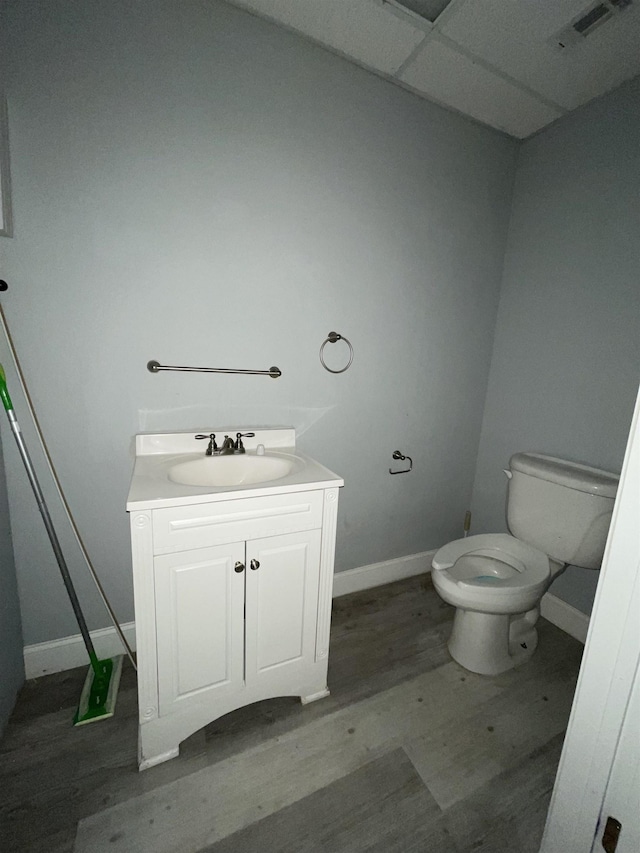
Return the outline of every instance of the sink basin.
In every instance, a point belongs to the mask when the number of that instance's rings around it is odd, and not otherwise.
[[[280,479],[288,475],[293,468],[296,460],[290,457],[270,455],[266,454],[262,456],[245,454],[232,456],[205,456],[176,464],[169,471],[168,475],[170,480],[175,483],[194,486],[231,487],[262,483]]]

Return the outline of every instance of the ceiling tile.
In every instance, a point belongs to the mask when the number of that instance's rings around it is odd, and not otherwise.
[[[519,138],[524,138],[560,116],[563,112],[539,101],[471,59],[432,37],[414,61],[405,69],[400,78],[405,83],[433,99],[450,106],[485,123]]]
[[[568,109],[572,109],[610,90],[640,72],[640,3],[633,4],[611,18],[578,43],[562,50],[549,43],[553,36],[576,17],[594,4],[588,0],[534,0],[517,2],[501,0],[474,0],[465,4],[442,25],[443,34],[474,54],[548,99]]]
[[[424,31],[392,14],[386,9],[368,0],[334,0],[322,2],[314,0],[233,0],[234,4],[248,9],[294,29],[370,67],[387,74],[394,75],[425,35]]]

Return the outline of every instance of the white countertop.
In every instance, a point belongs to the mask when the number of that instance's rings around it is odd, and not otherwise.
[[[207,442],[195,440],[195,432],[168,433],[136,436],[136,459],[126,506],[127,511],[206,503],[239,498],[257,497],[344,486],[344,480],[312,458],[295,448],[295,431],[291,428],[235,428],[215,429],[219,444],[226,433],[234,437],[236,432],[255,432],[255,437],[244,439],[247,455],[255,455],[258,444],[263,444],[267,454],[294,458],[295,463],[291,472],[280,479],[257,484],[218,487],[182,485],[169,480],[169,471],[176,463],[204,457]]]

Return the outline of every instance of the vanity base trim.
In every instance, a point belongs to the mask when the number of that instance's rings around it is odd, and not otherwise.
[[[330,695],[330,691],[326,688],[320,692],[300,697],[301,704],[305,705],[317,701]]]
[[[195,732],[234,710],[262,700],[286,696],[299,697],[303,705],[331,695],[327,685],[328,663],[326,659],[307,667],[306,675],[293,684],[290,674],[283,674],[283,683],[275,683],[267,687],[263,684],[252,686],[245,686],[234,695],[218,699],[213,711],[210,697],[204,696],[201,703],[192,702],[181,710],[153,719],[140,722],[138,750],[140,772],[178,755],[180,743]]]
[[[149,759],[143,759],[140,755],[139,760],[139,770],[141,771],[165,762],[179,756],[179,746],[164,753],[155,756]]]

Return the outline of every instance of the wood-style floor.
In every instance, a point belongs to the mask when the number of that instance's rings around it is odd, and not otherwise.
[[[338,853],[356,851],[443,853],[537,853],[575,686],[583,646],[542,619],[539,624],[540,645],[526,666],[493,678],[473,675],[452,662],[446,647],[454,611],[439,599],[426,575],[335,600],[329,674],[330,697],[304,707],[294,697],[270,700],[239,710],[211,724],[182,743],[180,758],[138,773],[135,674],[125,666],[114,719],[74,729],[71,720],[86,673],[84,668],[26,683],[0,746],[0,849],[5,853],[118,853],[254,853]]]

